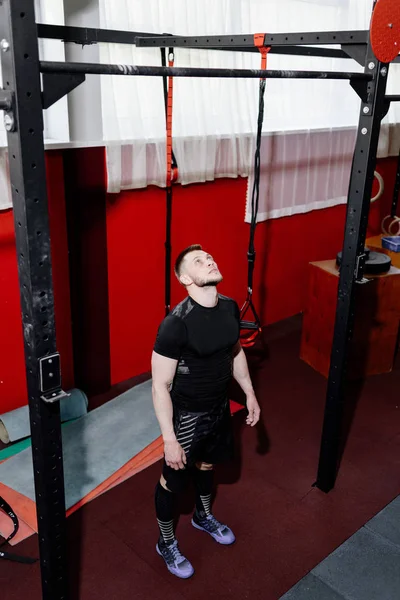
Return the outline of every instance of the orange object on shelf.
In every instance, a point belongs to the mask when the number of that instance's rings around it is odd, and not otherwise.
[[[356,285],[356,304],[355,321],[350,350],[347,373],[348,379],[357,379],[376,374],[386,373],[392,370],[397,343],[400,320],[400,269],[392,266],[388,272],[381,275],[365,275],[369,282]],[[304,314],[300,358],[324,376],[328,378],[335,320],[339,275],[335,260],[309,263],[309,283],[307,304]]]

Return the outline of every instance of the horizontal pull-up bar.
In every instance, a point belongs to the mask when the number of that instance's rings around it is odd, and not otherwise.
[[[391,102],[396,102],[400,101],[400,95],[387,95],[386,94],[385,99]]]
[[[300,79],[325,79],[348,80],[372,80],[372,75],[363,73],[316,71],[261,70],[247,69],[231,69],[221,68],[167,67],[105,64],[87,63],[76,63],[41,61],[40,66],[41,73],[76,73],[114,75],[149,76],[197,77],[236,78],[266,78],[271,79],[275,78]]]

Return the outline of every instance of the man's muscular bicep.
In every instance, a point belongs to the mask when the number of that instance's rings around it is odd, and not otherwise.
[[[153,386],[160,387],[165,387],[169,388],[173,381],[175,374],[177,366],[178,360],[169,358],[161,355],[153,351],[151,363],[152,373]]]

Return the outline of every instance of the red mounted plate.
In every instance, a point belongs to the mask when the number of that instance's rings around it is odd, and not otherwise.
[[[398,55],[400,51],[400,0],[378,0],[375,6],[372,17],[370,33],[372,49],[377,59],[382,62],[388,63],[394,60]]]

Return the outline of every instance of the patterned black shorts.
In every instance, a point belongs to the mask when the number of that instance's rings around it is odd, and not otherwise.
[[[174,407],[174,430],[178,441],[185,451],[187,463],[185,469],[175,470],[163,463],[163,475],[166,480],[168,488],[172,491],[180,491],[184,485],[182,480],[186,477],[186,471],[194,466],[196,462],[205,462],[211,464],[216,464],[230,460],[233,456],[234,444],[230,406],[229,401],[216,409],[206,412],[191,412]]]

